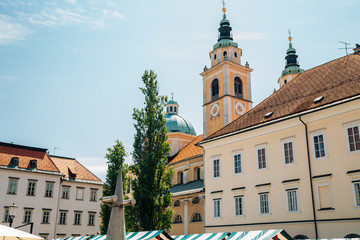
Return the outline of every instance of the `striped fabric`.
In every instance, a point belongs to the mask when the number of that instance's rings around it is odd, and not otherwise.
[[[146,240],[154,238],[163,233],[163,230],[159,230],[161,231],[152,231],[136,232],[132,232],[126,233],[126,240]],[[90,239],[87,240],[106,240],[106,235],[99,235],[94,237]]]
[[[91,237],[92,236],[81,236],[79,237],[71,237],[65,239],[67,240],[85,240]]]
[[[178,240],[221,240],[225,238],[229,233],[227,232],[221,232],[219,233],[209,233],[201,234],[185,235],[171,236],[173,239]]]
[[[271,239],[283,231],[282,229],[278,229],[274,230],[267,230],[253,231],[235,232],[231,233],[227,240],[269,240]]]

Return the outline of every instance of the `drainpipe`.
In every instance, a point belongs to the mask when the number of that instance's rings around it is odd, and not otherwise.
[[[315,232],[315,238],[318,239],[318,233],[317,226],[316,213],[314,201],[314,194],[312,178],[311,163],[310,159],[309,146],[308,133],[307,124],[301,119],[302,115],[299,115],[299,119],[305,127],[305,135],[306,139],[307,155],[308,163],[309,177],[310,183],[311,195],[312,203],[313,217]]]

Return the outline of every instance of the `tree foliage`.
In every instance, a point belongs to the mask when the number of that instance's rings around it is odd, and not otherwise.
[[[170,149],[169,143],[167,143],[167,130],[165,124],[165,119],[163,110],[167,100],[165,96],[160,96],[157,89],[157,75],[152,71],[145,71],[142,78],[145,88],[140,88],[145,97],[144,107],[140,109],[134,109],[133,116],[135,122],[134,126],[136,131],[133,147],[133,156],[134,164],[131,171],[137,176],[132,182],[133,196],[136,200],[136,204],[128,209],[127,226],[129,231],[146,231],[160,229],[171,229],[171,220],[174,212],[171,206],[172,200],[172,195],[170,191],[170,187],[172,183],[173,169],[166,169],[167,159],[167,155]]]
[[[125,177],[128,171],[128,165],[124,161],[127,154],[123,145],[119,140],[115,140],[115,145],[111,148],[106,149],[108,152],[105,157],[108,161],[107,160],[108,167],[105,182],[103,188],[103,196],[109,196],[114,195],[115,191],[120,167],[122,167],[122,173],[124,178],[123,183],[124,191],[126,191],[127,186],[125,185],[126,181]],[[100,231],[102,235],[106,234],[107,232],[111,211],[111,206],[106,205],[101,203],[101,219],[102,219],[100,227]]]

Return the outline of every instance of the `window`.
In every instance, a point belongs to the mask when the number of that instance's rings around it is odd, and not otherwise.
[[[192,200],[192,204],[199,204],[200,202],[200,198],[198,197],[194,197]]]
[[[89,212],[89,216],[88,223],[89,226],[95,226],[95,213],[93,212]]]
[[[194,179],[196,180],[200,180],[201,178],[200,171],[200,167],[196,167],[194,171],[195,177]]]
[[[314,151],[315,158],[321,158],[326,157],[325,146],[325,141],[324,134],[316,134],[318,135],[313,135]]]
[[[235,216],[242,216],[243,214],[243,197],[242,195],[240,196],[236,196],[234,197],[235,211]]]
[[[283,143],[283,149],[284,163],[286,164],[290,164],[294,163],[294,150],[293,145],[294,147],[293,141],[286,141],[284,142]]]
[[[237,154],[233,155],[234,161],[234,172],[235,174],[243,172],[242,171],[241,156],[240,152],[239,154]]]
[[[182,222],[182,217],[180,215],[176,215],[173,222],[174,224],[178,223],[182,223],[183,221]]]
[[[45,197],[53,197],[53,191],[54,183],[52,182],[46,182],[45,191]]]
[[[74,215],[74,225],[81,225],[81,212],[75,212]]]
[[[90,201],[97,201],[97,193],[98,189],[90,189]]]
[[[355,207],[360,207],[360,180],[358,181],[353,183],[354,197],[355,203]]]
[[[9,194],[13,194],[16,195],[17,193],[17,189],[18,179],[16,178],[9,178],[8,191],[7,193]]]
[[[59,220],[59,224],[64,225],[66,224],[67,212],[68,211],[60,211]]]
[[[260,214],[269,214],[270,212],[269,195],[268,191],[263,193],[259,193],[259,202],[260,210]]]
[[[183,172],[179,172],[178,175],[178,184],[183,184]]]
[[[218,218],[221,217],[221,199],[214,199],[213,202],[214,210],[213,214],[214,218]]]
[[[213,177],[215,178],[220,177],[220,159],[217,159],[213,160]]]
[[[287,191],[286,189],[287,201],[287,211],[290,212],[297,212],[299,211],[298,202],[298,190],[296,189],[288,189]]]
[[[234,88],[235,96],[240,97],[242,98],[243,96],[243,88],[241,79],[239,77],[235,77],[234,82]]]
[[[170,107],[170,112],[174,111],[173,110],[173,107],[171,105]]]
[[[76,200],[83,200],[84,192],[84,188],[82,187],[77,187],[76,190]]]
[[[191,222],[201,222],[202,220],[201,214],[199,213],[195,213],[192,218]]]
[[[265,169],[267,168],[266,153],[266,148],[264,147],[260,148],[258,148],[257,151],[258,168],[259,169]]]
[[[24,209],[24,217],[23,222],[25,223],[29,223],[31,222],[32,210],[33,209]]]
[[[328,183],[329,184],[324,184],[318,185],[318,191],[319,203],[320,209],[318,210],[323,210],[332,209],[332,204],[330,188],[330,184]]]
[[[4,207],[4,215],[3,222],[9,222],[10,221],[9,208],[8,207]]]
[[[62,199],[69,199],[70,191],[70,187],[68,186],[63,186],[62,191]]]
[[[35,196],[36,182],[37,181],[31,180],[28,181],[27,196]]]
[[[348,142],[348,148],[350,152],[353,152],[360,151],[360,139],[359,130],[359,126],[352,126],[347,128]]]
[[[174,207],[179,207],[181,204],[179,200],[176,200],[174,203]]]
[[[214,79],[212,82],[211,87],[211,99],[213,100],[219,98],[219,83],[218,79]]]
[[[44,224],[49,224],[50,214],[51,210],[43,210],[42,215],[42,219],[41,223]]]

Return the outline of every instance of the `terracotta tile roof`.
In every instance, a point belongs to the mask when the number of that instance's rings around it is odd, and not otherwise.
[[[62,174],[64,174],[66,178],[73,178],[75,174],[76,175],[75,179],[87,180],[94,181],[102,181],[98,178],[91,172],[76,160],[77,159],[64,157],[50,155],[50,157]]]
[[[306,71],[299,75],[290,82],[270,96],[248,112],[213,134],[203,140],[207,140],[227,134],[276,119],[322,106],[341,100],[360,95],[360,54],[352,54],[347,56],[331,61]],[[318,103],[314,103],[314,99],[321,96],[325,98]],[[269,117],[264,119],[264,115],[270,112],[274,113]]]
[[[203,154],[203,148],[195,145],[203,140],[203,135],[199,135],[184,147],[180,150],[176,157],[168,164],[171,165],[177,162],[179,162],[186,159],[201,155]]]
[[[11,158],[16,157],[19,159],[19,163],[18,168],[26,168],[30,169],[30,160],[37,160],[37,165],[36,169],[45,171],[60,172],[55,165],[51,160],[48,154],[46,153],[47,149],[38,148],[19,145],[0,142],[0,165],[5,166],[12,166]]]

